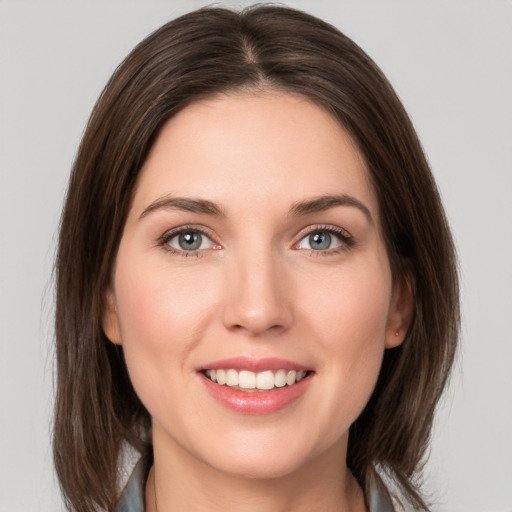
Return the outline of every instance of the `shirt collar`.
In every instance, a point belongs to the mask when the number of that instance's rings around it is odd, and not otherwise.
[[[149,462],[143,457],[138,461],[123,491],[119,502],[116,507],[115,512],[144,512],[144,506],[145,484],[149,470]],[[387,492],[377,482],[375,477],[370,484],[370,490],[368,498],[369,512],[393,512],[393,508]]]

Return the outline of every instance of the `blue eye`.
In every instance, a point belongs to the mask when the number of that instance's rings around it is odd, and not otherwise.
[[[324,232],[318,232],[312,234],[308,236],[308,241],[310,248],[317,250],[325,250],[331,248],[332,241],[332,237],[330,233]]]
[[[172,248],[181,251],[190,252],[202,250],[210,248],[214,245],[211,239],[202,232],[191,230],[176,233],[166,240],[166,244]]]
[[[333,231],[332,229],[319,229],[309,233],[300,240],[296,247],[299,249],[311,250],[320,252],[323,251],[335,250],[344,246],[347,247],[351,246],[352,239],[347,235]]]

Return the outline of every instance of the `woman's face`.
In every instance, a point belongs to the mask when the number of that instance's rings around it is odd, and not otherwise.
[[[276,92],[224,95],[190,105],[164,125],[142,170],[121,240],[104,317],[104,330],[112,342],[122,344],[133,386],[152,417],[155,449],[231,474],[262,478],[289,474],[313,463],[331,458],[337,463],[345,454],[349,427],[362,411],[374,388],[385,348],[400,344],[410,310],[410,294],[394,284],[381,231],[377,201],[364,161],[348,133],[325,111],[299,96]]]

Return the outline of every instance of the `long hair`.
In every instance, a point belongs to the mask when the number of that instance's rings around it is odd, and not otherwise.
[[[386,351],[377,385],[367,406],[350,429],[347,463],[365,492],[378,467],[397,484],[402,502],[416,509],[428,509],[416,483],[428,443],[435,408],[449,376],[456,348],[459,322],[458,284],[454,247],[433,177],[414,129],[395,92],[374,62],[352,41],[329,24],[304,13],[284,7],[260,6],[237,12],[215,8],[200,9],[168,23],[141,42],[117,69],[95,105],[76,158],[62,215],[56,269],[56,320],[57,386],[53,445],[56,470],[69,511],[113,510],[118,496],[118,459],[125,442],[143,453],[151,450],[149,438],[150,417],[131,386],[121,348],[109,342],[101,329],[104,293],[110,281],[114,261],[140,169],[163,123],[192,102],[215,94],[239,90],[277,89],[301,95],[328,111],[350,133],[365,159],[378,199],[383,232],[394,280],[412,276],[415,306],[412,322],[402,346]]]

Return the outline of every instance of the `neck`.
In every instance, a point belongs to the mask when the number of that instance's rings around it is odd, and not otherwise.
[[[311,460],[305,466],[283,475],[270,478],[258,478],[228,474],[200,461],[177,445],[160,443],[158,439],[154,439],[154,464],[150,472],[146,487],[146,512],[171,512],[179,510],[192,510],[200,512],[212,512],[230,510],[241,512],[302,512],[314,510],[321,510],[327,512],[362,512],[366,510],[363,493],[355,479],[344,463],[346,452],[346,442]]]

